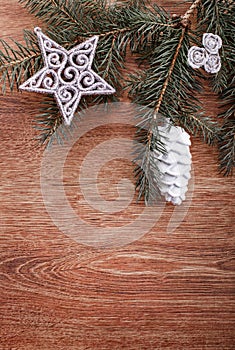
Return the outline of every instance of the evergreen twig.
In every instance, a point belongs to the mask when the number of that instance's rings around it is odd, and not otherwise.
[[[145,105],[151,109],[151,113],[149,112],[141,116],[141,123],[147,130],[144,141],[142,133],[139,135],[139,124],[137,127],[137,132],[136,137],[139,142],[145,145],[145,152],[142,151],[142,161],[140,166],[136,168],[137,185],[139,192],[139,197],[144,197],[146,202],[150,200],[149,193],[155,193],[151,197],[157,197],[158,193],[155,177],[151,176],[154,166],[154,173],[157,173],[155,157],[152,151],[154,149],[161,153],[164,152],[164,147],[159,147],[161,140],[155,136],[160,134],[156,130],[159,123],[158,118],[159,114],[169,120],[174,124],[182,126],[193,134],[202,136],[205,141],[210,144],[216,140],[218,129],[217,125],[211,118],[203,116],[198,99],[193,94],[201,89],[200,83],[195,77],[196,73],[186,65],[190,37],[188,28],[191,16],[201,1],[196,0],[181,18],[180,24],[180,28],[166,29],[163,33],[163,40],[147,57],[151,68],[147,68],[143,74],[132,76],[129,83],[130,93],[136,103],[141,105]],[[136,151],[137,158],[139,161],[139,149],[137,146]]]
[[[220,169],[226,176],[232,174],[233,174],[235,163],[235,74],[229,78],[231,78],[229,86],[225,89],[223,91],[221,98],[223,102],[222,106],[225,110],[225,112],[220,114],[220,117],[223,118],[223,123],[220,131],[219,152]]]
[[[13,40],[14,46],[10,46],[6,41],[0,40],[3,49],[0,53],[0,81],[2,85],[2,92],[5,93],[7,86],[7,82],[11,92],[16,85],[17,89],[23,80],[27,80],[34,72],[41,68],[42,65],[41,56],[36,39],[33,33],[29,31],[24,31],[24,37],[25,43],[24,45],[16,41]]]
[[[221,60],[222,66],[219,72],[210,79],[215,92],[220,93],[227,87],[228,83],[228,78],[232,70],[235,74],[235,69],[233,61],[235,46],[235,28],[234,24],[235,12],[235,3],[228,0],[202,0],[201,3],[198,14],[198,29],[200,36],[204,32],[211,32],[220,36],[222,40],[223,45],[220,51]]]
[[[109,5],[107,0],[19,0],[28,10],[45,23],[47,29],[46,33],[54,40],[68,49],[94,35],[99,35],[99,40],[93,65],[95,70],[117,90],[121,90],[124,84],[123,71],[128,51],[139,56],[140,60],[147,68],[137,74],[131,76],[128,85],[132,99],[140,108],[136,135],[135,160],[137,164],[135,171],[139,198],[144,197],[147,204],[157,197],[159,192],[156,179],[160,181],[160,175],[152,152],[165,153],[165,148],[158,131],[159,115],[173,124],[181,126],[194,135],[200,135],[209,145],[219,139],[221,170],[226,174],[231,173],[234,165],[234,105],[235,29],[234,25],[235,5],[231,0],[191,0],[189,8],[183,16],[175,18],[155,4],[151,6],[148,0],[127,0]],[[225,112],[220,115],[223,119],[221,131],[213,119],[204,115],[199,100],[194,95],[202,90],[200,80],[202,76],[201,71],[195,71],[186,64],[189,44],[205,31],[216,33],[222,37],[223,45],[221,52],[223,69],[211,80],[214,91],[219,92]],[[8,87],[11,91],[41,68],[43,63],[36,36],[28,31],[24,31],[25,44],[14,41],[13,46],[2,40],[2,51],[0,51],[0,76],[3,93]],[[35,126],[40,132],[39,139],[42,144],[48,144],[56,138],[60,143],[66,134],[68,128],[61,128],[62,120],[57,105],[51,96],[42,101],[42,112],[35,119]],[[196,33],[190,29],[191,17],[198,11],[198,28]],[[96,97],[93,102],[105,102],[106,98]],[[80,108],[87,108],[83,100]]]
[[[199,29],[202,33],[204,31],[216,33],[222,38],[223,44],[221,51],[221,55],[222,67],[218,74],[211,79],[211,83],[214,90],[218,93],[225,112],[220,114],[220,116],[223,120],[221,129],[219,133],[219,152],[220,170],[226,175],[232,174],[235,163],[234,157],[235,151],[235,111],[234,113],[235,105],[235,28],[234,24],[235,12],[235,5],[234,1],[228,0],[202,0],[201,7],[198,15],[199,25]]]

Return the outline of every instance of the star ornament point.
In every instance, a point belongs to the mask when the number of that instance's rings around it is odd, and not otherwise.
[[[92,64],[94,57],[99,36],[94,36],[69,50],[67,50],[44,34],[38,26],[34,30],[38,38],[39,45],[41,50],[44,63],[44,67],[37,72],[19,87],[22,90],[33,92],[53,94],[60,109],[62,115],[66,124],[70,125],[79,103],[82,96],[91,95],[107,95],[115,93],[115,89],[96,73],[92,69]]]

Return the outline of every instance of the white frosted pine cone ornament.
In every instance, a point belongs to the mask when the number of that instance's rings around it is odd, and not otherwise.
[[[165,154],[154,151],[158,168],[161,174],[158,182],[158,186],[161,194],[167,202],[170,202],[175,205],[180,205],[185,200],[188,187],[188,183],[191,177],[191,171],[192,157],[190,151],[190,144],[191,146],[190,135],[181,127],[166,125],[164,126],[159,126],[159,134],[167,152]]]

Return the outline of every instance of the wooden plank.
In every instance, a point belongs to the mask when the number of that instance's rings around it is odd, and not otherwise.
[[[184,220],[173,234],[166,233],[166,229],[173,214],[173,207],[167,204],[152,230],[138,240],[126,246],[112,249],[98,249],[80,244],[60,231],[53,223],[45,208],[40,186],[40,172],[44,149],[35,146],[32,116],[37,112],[42,95],[17,93],[0,97],[0,237],[1,241],[0,264],[1,310],[0,349],[38,350],[130,349],[188,349],[234,349],[234,179],[224,178],[217,172],[217,152],[194,138],[192,148],[195,185],[192,202],[187,202],[189,209]],[[95,145],[114,138],[133,137],[133,128],[122,125],[109,125],[104,128],[96,128],[79,140],[69,154],[64,171],[67,199],[77,214],[95,227],[119,227],[133,221],[144,209],[144,205],[132,203],[128,209],[120,214],[99,213],[84,202],[81,206],[82,195],[78,180],[80,167],[85,156]],[[0,0],[1,7],[0,22],[1,37],[22,39],[22,30],[40,24],[20,6],[16,0]],[[105,199],[112,200],[117,196],[116,184],[122,176],[133,180],[131,163],[126,160],[116,160],[107,163],[99,173],[99,187]],[[216,115],[218,110],[215,98],[207,88],[203,97],[208,113]],[[161,4],[178,12],[183,10],[178,5],[180,1],[162,1]],[[135,69],[134,62],[130,59],[130,68]]]

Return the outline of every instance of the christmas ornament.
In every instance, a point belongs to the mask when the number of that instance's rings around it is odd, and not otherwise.
[[[115,91],[108,83],[94,72],[91,67],[93,60],[98,40],[98,36],[94,36],[68,51],[44,34],[42,32],[40,28],[34,28],[37,35],[40,48],[42,53],[45,66],[29,79],[20,86],[21,90],[43,93],[53,94],[62,113],[65,123],[70,125],[81,98],[84,95],[104,95],[113,94]]]
[[[58,33],[58,39],[73,49],[67,50],[45,35],[39,28],[34,29],[37,36],[27,30],[24,34],[25,43],[14,42],[12,46],[4,40],[0,40],[0,81],[3,93],[9,88],[12,92],[19,88],[23,90],[49,94],[42,102],[42,109],[34,118],[35,128],[39,131],[38,139],[44,145],[49,145],[53,142],[63,143],[63,138],[70,139],[69,129],[63,124],[70,124],[82,96],[91,95],[107,95],[116,92],[98,73],[110,80],[120,95],[125,88],[129,88],[128,95],[133,103],[138,106],[135,116],[136,124],[136,141],[141,146],[134,149],[134,157],[141,166],[137,167],[135,174],[138,198],[143,198],[146,203],[152,203],[158,196],[160,187],[163,197],[175,204],[179,204],[184,199],[190,172],[191,157],[189,151],[189,140],[181,129],[171,126],[160,127],[161,141],[159,138],[157,114],[161,114],[166,119],[190,132],[191,136],[198,136],[209,145],[216,145],[219,150],[220,169],[226,175],[233,174],[235,147],[234,138],[235,129],[233,100],[234,93],[235,41],[234,16],[235,6],[231,0],[216,1],[200,0],[192,0],[187,10],[180,16],[172,14],[157,5],[150,8],[148,0],[113,1],[110,8],[106,1],[90,0],[53,1],[43,0],[20,0],[30,12],[43,22],[50,32]],[[224,110],[220,115],[222,123],[207,115],[200,100],[200,94],[203,90],[203,85],[199,75],[189,68],[188,64],[195,69],[204,67],[205,71],[212,74],[219,72],[221,65],[219,50],[222,46],[222,41],[227,44],[223,46],[223,63],[222,72],[213,78],[205,76],[222,103]],[[143,63],[140,70],[136,73],[129,70],[128,58],[130,52]],[[195,35],[195,28],[202,37],[202,47],[193,46],[189,49],[189,43]],[[94,58],[98,72],[96,74],[91,67]],[[99,53],[94,57],[99,37]],[[176,130],[180,131],[180,138],[175,137]],[[85,113],[86,107],[80,104],[81,110]],[[90,38],[81,44],[81,38]],[[191,20],[194,15],[197,23]],[[157,177],[160,171],[163,177]],[[25,82],[25,77],[32,77]],[[151,108],[145,112],[145,107]],[[220,36],[211,33],[220,33]]]
[[[171,202],[175,205],[180,205],[185,199],[185,195],[188,189],[188,182],[191,176],[190,174],[192,159],[189,147],[191,143],[189,134],[180,127],[174,126],[170,126],[166,124],[165,126],[159,126],[159,133],[167,151],[165,154],[154,151],[158,168],[161,174],[158,182],[158,186],[161,193],[165,198],[167,202]]]
[[[204,48],[200,48],[196,46],[191,47],[188,52],[188,61],[189,65],[193,68],[200,68],[204,66],[205,71],[212,74],[218,73],[221,68],[221,60],[219,54],[219,50],[222,46],[222,39],[217,35],[210,33],[204,33],[202,41]]]

